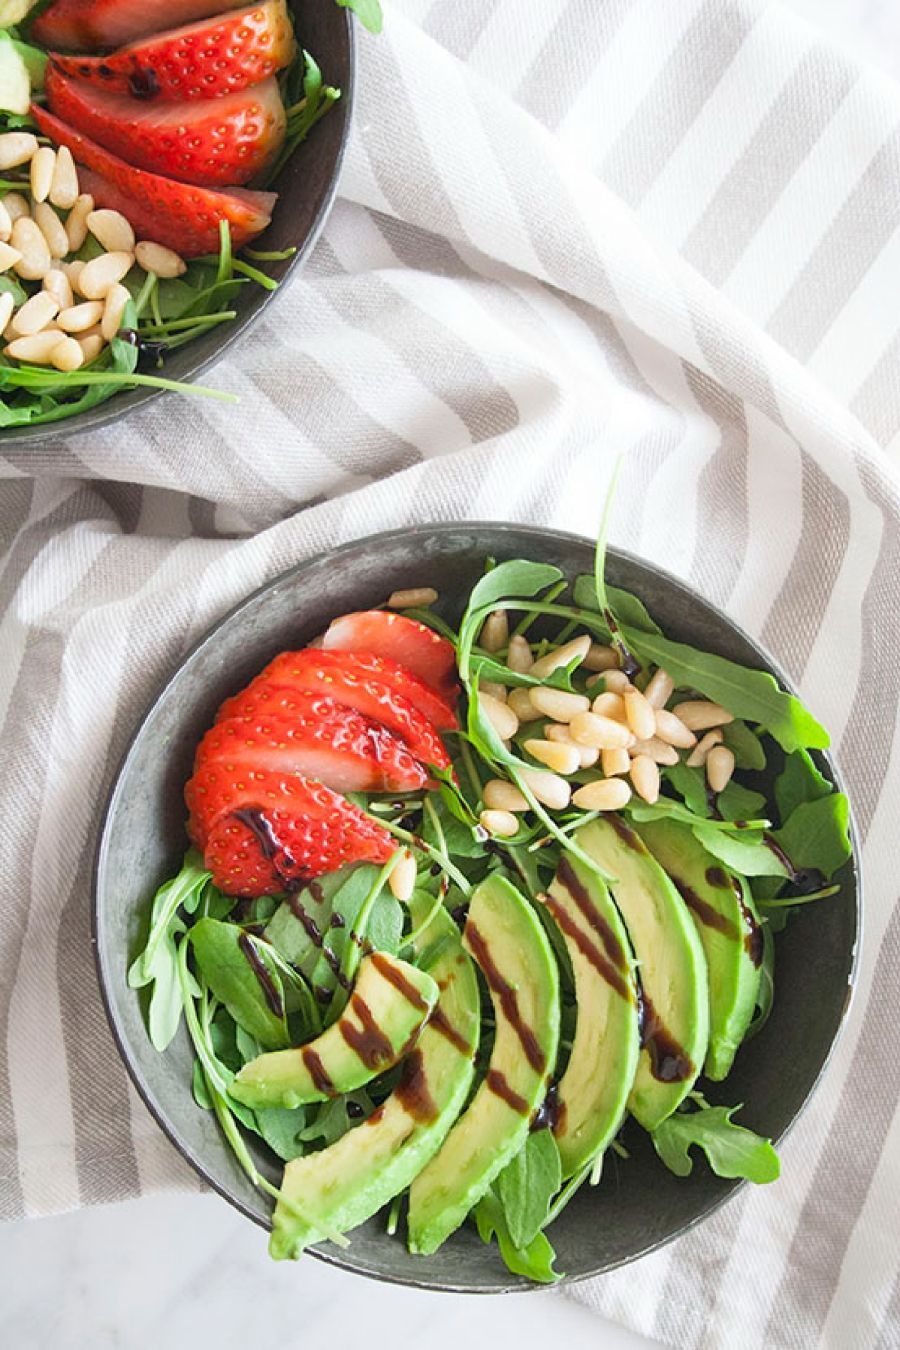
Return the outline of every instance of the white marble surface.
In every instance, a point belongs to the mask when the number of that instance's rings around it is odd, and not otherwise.
[[[372,1283],[309,1260],[287,1267],[268,1261],[263,1234],[214,1196],[162,1196],[43,1220],[0,1227],[1,1346],[14,1350],[138,1350],[158,1344],[169,1350],[212,1344],[218,1350],[269,1345],[350,1347],[367,1341],[404,1350],[423,1344],[430,1350],[479,1349],[502,1337],[517,1350],[536,1350],[559,1342],[569,1350],[646,1350],[652,1343],[615,1327],[558,1294],[546,1292],[494,1298],[431,1295]],[[783,0],[790,8],[827,31],[843,50],[900,80],[900,5],[897,0]]]

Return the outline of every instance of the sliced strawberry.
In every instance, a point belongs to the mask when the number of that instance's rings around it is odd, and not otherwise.
[[[324,649],[371,653],[398,662],[416,674],[446,699],[453,699],[457,693],[455,652],[451,643],[423,624],[398,613],[390,611],[371,610],[347,614],[333,621],[322,639]]]
[[[30,111],[42,132],[58,144],[66,145],[83,167],[79,172],[81,190],[94,196],[96,205],[118,210],[129,219],[138,237],[158,241],[186,257],[215,252],[219,246],[219,220],[229,221],[234,249],[238,249],[260,233],[269,222],[276,194],[234,189],[231,193],[186,184],[135,168],[59,120],[43,107],[33,104]]]
[[[297,47],[285,0],[265,0],[265,2],[152,36],[102,57],[68,56],[53,52],[50,63],[67,75],[109,91],[151,101],[210,99],[257,84],[291,63]]]
[[[333,699],[382,724],[404,740],[413,755],[422,762],[444,768],[449,765],[449,757],[433,725],[417,709],[414,704],[389,684],[374,678],[366,668],[366,663],[350,653],[307,650],[296,654],[291,664],[290,685],[281,686],[264,680],[224,703],[217,718],[259,716],[296,716],[297,701],[301,691],[317,692]]]
[[[54,0],[31,24],[30,33],[33,40],[46,48],[81,51],[115,47],[147,34],[187,24],[222,12],[239,8],[244,0],[139,0],[61,0]]]
[[[366,652],[340,653],[326,653],[321,649],[312,648],[299,652],[285,652],[276,657],[248,687],[248,692],[264,682],[302,689],[306,687],[308,672],[306,665],[307,651],[320,658],[345,660],[352,655],[352,667],[344,667],[363,680],[374,680],[408,702],[434,727],[441,731],[455,730],[458,724],[456,717],[448,702],[434,691],[426,682],[395,661]]]
[[[285,112],[274,77],[257,86],[204,102],[150,104],[70,79],[51,64],[46,71],[45,89],[51,113],[135,167],[185,182],[211,187],[245,183],[266,168],[284,141],[286,122]]]
[[[193,814],[201,811],[210,824],[203,834],[204,856],[215,885],[228,894],[250,896],[277,893],[347,864],[365,861],[379,864],[387,861],[397,847],[387,832],[344,798],[323,785],[300,777],[262,773],[227,775],[221,766],[210,766],[197,772],[187,786],[186,797]],[[192,835],[199,841],[192,813]]]

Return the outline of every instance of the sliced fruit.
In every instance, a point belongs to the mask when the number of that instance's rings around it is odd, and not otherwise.
[[[177,251],[183,258],[219,251],[219,221],[228,221],[235,251],[267,227],[277,194],[236,189],[228,192],[186,184],[135,168],[58,119],[46,109],[33,103],[30,112],[43,133],[57,144],[68,146],[79,165],[79,180],[82,191],[93,195],[97,206],[118,210],[128,218],[139,238],[153,240]]]
[[[400,1084],[370,1117],[329,1147],[287,1163],[273,1220],[270,1254],[277,1259],[296,1258],[323,1234],[320,1224],[331,1231],[345,1232],[360,1224],[407,1187],[440,1146],[471,1089],[480,1021],[479,991],[474,968],[462,945],[456,926],[446,912],[439,912],[413,945],[418,957],[433,945],[437,954],[427,969],[441,991],[437,1006],[404,1064]],[[426,919],[429,902],[415,896],[409,905],[414,925]]]
[[[288,1108],[325,1099],[357,1089],[400,1061],[410,1050],[438,1000],[439,990],[432,977],[406,962],[382,952],[363,956],[354,990],[340,1018],[314,1040],[301,1047],[262,1054],[242,1067],[229,1091],[233,1097],[251,1107],[282,1106]]]
[[[260,83],[290,64],[297,48],[285,0],[268,0],[262,3],[154,35],[102,57],[68,56],[53,52],[52,63],[66,75],[109,92],[125,94],[141,100],[178,101],[216,98]]]
[[[219,13],[239,8],[243,0],[143,0],[140,4],[133,0],[54,0],[30,25],[31,39],[49,49],[84,51],[115,47],[147,34],[185,24]]]
[[[70,79],[51,64],[47,71],[45,89],[49,106],[55,116],[137,168],[189,183],[215,187],[246,183],[270,163],[284,140],[286,116],[275,78],[249,89],[227,94],[212,102],[197,102],[187,105],[144,102]]]
[[[672,1113],[691,1090],[706,1056],[709,1029],[707,968],[703,948],[689,912],[672,882],[636,833],[620,816],[610,813],[581,828],[574,837],[579,845],[612,880],[609,885],[628,932],[640,974],[642,1001],[642,1049],[628,1107],[641,1125],[650,1132]]]
[[[416,674],[446,699],[452,700],[457,694],[455,651],[451,643],[423,624],[393,611],[370,610],[348,614],[334,620],[322,638],[323,649],[371,653],[398,662]]]
[[[449,765],[449,756],[434,727],[407,697],[397,691],[396,686],[379,680],[369,673],[368,664],[349,653],[308,650],[294,654],[290,666],[290,683],[279,684],[265,680],[255,682],[239,695],[223,704],[217,718],[269,715],[294,716],[294,706],[304,693],[318,694],[341,703],[378,722],[402,738],[414,755],[424,763],[443,768]]]
[[[378,792],[411,792],[423,788],[428,781],[426,769],[411,755],[405,744],[385,728],[335,703],[326,713],[311,719],[263,718],[256,721],[234,718],[218,723],[206,733],[197,751],[197,767],[212,761],[284,774],[297,773],[339,791]]]
[[[423,679],[395,660],[365,652],[335,652],[327,654],[333,662],[339,654],[343,660],[352,656],[352,673],[364,678],[376,680],[407,701],[439,731],[454,730],[458,725],[456,717],[447,700],[441,696]],[[248,687],[247,693],[266,681],[276,684],[305,688],[308,672],[304,667],[305,651],[313,651],[320,657],[326,656],[325,652],[317,647],[300,652],[285,652],[276,657]]]
[[[719,1082],[727,1076],[753,1016],[761,978],[762,934],[759,918],[746,879],[722,866],[721,862],[701,846],[688,826],[670,820],[658,820],[637,826],[640,836],[675,884],[696,925],[705,952],[709,974],[710,1040],[704,1070],[708,1077]]]
[[[201,849],[215,884],[227,894],[250,896],[278,893],[352,862],[386,863],[396,849],[391,836],[344,797],[320,783],[308,781],[298,775],[285,776],[211,764],[194,773],[184,792],[190,812],[189,833]]]
[[[559,1035],[558,969],[545,932],[531,905],[503,877],[488,877],[472,893],[463,941],[480,967],[490,990],[497,1028],[488,1070],[472,1101],[449,1134],[438,1153],[414,1180],[409,1195],[408,1242],[410,1252],[432,1254],[458,1227],[527,1138],[533,1114],[543,1100],[556,1059]]]
[[[550,1115],[561,1158],[564,1178],[574,1174],[609,1145],[622,1123],[637,1068],[640,1049],[639,991],[633,969],[627,933],[604,880],[578,860],[565,854],[543,903],[563,936],[572,967],[577,1005],[575,1031],[567,1066],[557,1086],[555,1110]]]

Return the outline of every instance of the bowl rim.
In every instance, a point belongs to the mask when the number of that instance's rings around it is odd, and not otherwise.
[[[214,352],[202,359],[182,377],[181,383],[194,384],[207,371],[225,357],[239,340],[246,336],[280,298],[298,270],[303,266],[319,238],[335,202],[351,133],[357,90],[357,40],[352,12],[346,9],[341,16],[347,36],[347,77],[341,88],[344,123],[329,183],[309,230],[288,262],[275,290],[266,292],[253,312],[240,317],[228,325],[221,342]],[[0,429],[0,453],[10,446],[40,448],[52,440],[98,431],[162,398],[175,394],[172,390],[134,387],[119,392],[136,395],[127,408],[116,408],[116,396],[94,409],[47,424],[28,424]],[[190,393],[181,393],[181,397],[191,397]]]
[[[109,822],[118,799],[124,773],[144,725],[156,707],[166,699],[182,670],[238,614],[271,590],[324,561],[362,547],[419,534],[449,534],[460,530],[483,531],[558,539],[565,544],[594,547],[595,541],[574,532],[508,521],[453,521],[430,522],[361,536],[308,557],[268,579],[230,607],[180,657],[134,723],[125,748],[115,768],[101,812],[91,878],[91,938],[97,980],[106,1017],[118,1052],[132,1083],[148,1111],[178,1153],[213,1191],[266,1232],[269,1225],[209,1173],[205,1162],[182,1140],[153,1100],[124,1032],[120,1029],[110,990],[122,973],[109,970],[100,931],[100,883],[105,862]],[[851,801],[849,816],[850,862],[855,880],[853,945],[850,954],[846,996],[831,1044],[791,1121],[772,1142],[779,1145],[792,1131],[818,1089],[845,1031],[857,990],[863,934],[863,886],[861,841]],[[490,1295],[538,1291],[547,1287],[527,1280],[478,1286],[380,1273],[356,1263],[345,1251],[318,1244],[307,1249],[310,1255],[335,1267],[380,1282],[432,1292]],[[609,545],[608,555],[652,570],[692,602],[699,601],[756,651],[768,670],[786,691],[799,697],[796,688],[769,651],[720,608],[670,571],[631,551]],[[703,1223],[751,1183],[741,1179],[695,1217],[631,1255],[577,1275],[563,1275],[555,1287],[578,1284],[626,1266],[668,1245]],[[830,748],[820,752],[828,765],[835,787],[847,795],[843,775]]]

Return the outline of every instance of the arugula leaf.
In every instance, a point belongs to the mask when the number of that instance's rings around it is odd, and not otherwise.
[[[496,1193],[502,1206],[508,1232],[513,1245],[518,1249],[527,1248],[545,1224],[553,1197],[560,1188],[562,1181],[560,1154],[555,1138],[549,1129],[540,1129],[529,1134],[524,1145],[499,1175],[496,1184]]]
[[[265,937],[286,961],[298,968],[317,994],[320,990],[331,994],[336,986],[335,966],[339,964],[347,941],[347,930],[352,927],[378,873],[378,868],[371,864],[360,864],[323,876],[296,896],[292,904],[307,915],[306,924],[298,918],[291,903],[284,901],[266,926]]]
[[[813,868],[823,873],[829,881],[838,869],[848,860],[852,853],[849,835],[849,803],[844,793],[832,792],[828,795],[803,802],[792,811],[784,826],[772,834],[797,870]]]
[[[199,857],[193,850],[187,854],[183,867],[176,876],[159,888],[152,904],[149,934],[145,945],[128,970],[128,986],[135,990],[152,984],[147,1014],[151,1042],[158,1051],[163,1052],[174,1038],[181,1020],[182,996],[178,970],[177,941],[187,928],[179,912],[182,907],[189,913],[195,911],[211,874],[202,867]],[[193,977],[187,975],[193,986]]]
[[[553,565],[533,562],[521,559],[512,559],[499,564],[480,579],[472,589],[460,630],[460,644],[463,644],[463,630],[473,625],[473,617],[482,609],[489,608],[501,599],[532,597],[563,578],[562,570]]]
[[[723,790],[716,795],[716,808],[725,820],[733,822],[755,820],[766,817],[767,800],[764,794],[748,788],[732,778]]]
[[[290,1044],[285,1015],[284,989],[279,971],[267,953],[266,944],[234,924],[203,917],[190,929],[190,937],[200,971],[213,994],[222,1002],[236,1022],[253,1036],[267,1049],[285,1048]],[[260,979],[255,972],[251,957],[265,969],[272,991],[272,999],[280,1008],[280,1014],[270,1005]]]
[[[653,634],[658,634],[663,632],[650,615],[642,601],[629,591],[607,584],[605,588],[608,604],[620,625],[626,627]],[[573,602],[576,607],[596,613],[601,613],[601,606],[598,598],[595,577],[588,574],[580,574],[573,584]]]
[[[685,805],[690,812],[699,817],[709,817],[711,813],[704,772],[701,768],[688,766],[683,759],[676,764],[665,767],[662,771],[663,777],[684,800]]]
[[[326,1147],[335,1142],[374,1111],[374,1103],[365,1089],[359,1089],[321,1103],[309,1124],[299,1131],[299,1140],[303,1143],[321,1143]],[[353,1109],[352,1114],[347,1110],[349,1104]]]
[[[714,833],[726,835],[730,838],[746,832],[739,831],[736,822],[725,819],[720,820],[699,816],[689,809],[686,805],[666,797],[661,797],[654,803],[648,803],[633,797],[624,810],[635,820],[639,822],[650,821],[662,818],[671,818],[697,828],[702,827]]]
[[[379,0],[336,0],[337,4],[341,7],[350,9],[369,32],[376,35],[382,31],[383,21],[383,14]]]
[[[705,822],[694,826],[693,832],[699,843],[728,867],[746,876],[771,876],[788,877],[788,871],[775,852],[766,845],[762,831],[735,831],[729,832],[714,828],[712,823]]]
[[[254,1114],[259,1132],[264,1141],[280,1159],[286,1162],[302,1155],[304,1151],[304,1145],[299,1136],[306,1124],[306,1107],[301,1106],[294,1108],[270,1107],[255,1110]]]
[[[489,1190],[472,1212],[481,1240],[487,1244],[496,1236],[501,1256],[508,1269],[513,1273],[521,1275],[539,1283],[555,1283],[562,1277],[552,1269],[556,1256],[555,1251],[544,1233],[540,1231],[525,1249],[516,1247],[508,1231],[502,1207],[493,1190]]]
[[[721,727],[724,743],[734,754],[736,768],[760,771],[766,767],[765,751],[759,737],[742,720],[736,720]]]
[[[679,1176],[689,1176],[693,1169],[693,1160],[690,1155],[691,1146],[697,1145],[703,1149],[713,1170],[717,1175],[730,1178],[743,1177],[757,1184],[766,1184],[776,1180],[780,1173],[779,1159],[770,1141],[731,1121],[731,1116],[742,1107],[706,1107],[693,1111],[677,1111],[650,1134],[656,1151],[669,1170]]]
[[[780,821],[783,825],[798,806],[826,797],[833,791],[832,783],[818,770],[807,750],[799,750],[786,757],[784,768],[775,780],[774,791]]]

